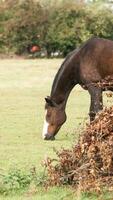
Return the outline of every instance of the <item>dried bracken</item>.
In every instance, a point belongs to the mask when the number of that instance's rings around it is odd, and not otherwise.
[[[47,184],[50,185],[55,185],[70,184],[76,187],[80,186],[81,190],[85,191],[88,190],[100,190],[101,188],[102,187],[113,188],[113,107],[108,108],[110,109],[105,108],[102,112],[97,115],[96,118],[91,124],[87,125],[86,129],[83,134],[79,137],[79,141],[78,142],[71,150],[65,149],[63,149],[59,152],[57,152],[58,159],[56,164],[50,158],[46,159],[45,166],[46,164],[48,175],[48,179]]]
[[[113,76],[107,76],[107,77],[103,79],[94,85],[97,86],[105,90],[106,90],[110,89],[108,90],[112,89],[113,91]]]

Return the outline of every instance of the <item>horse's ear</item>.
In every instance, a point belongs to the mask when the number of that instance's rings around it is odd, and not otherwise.
[[[45,98],[46,103],[53,107],[55,106],[54,100],[53,102],[49,96]]]

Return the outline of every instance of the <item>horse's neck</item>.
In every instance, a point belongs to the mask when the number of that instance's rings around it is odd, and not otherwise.
[[[66,60],[66,64],[64,60],[64,62],[56,75],[55,79],[54,80],[51,92],[51,98],[58,104],[64,103],[62,104],[64,104],[64,108],[65,108],[68,97],[73,87],[77,84],[74,74],[75,69],[75,67],[73,72],[73,64],[72,60],[70,61],[71,60],[67,61]]]

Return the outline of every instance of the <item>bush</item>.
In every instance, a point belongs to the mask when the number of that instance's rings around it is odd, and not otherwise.
[[[70,2],[66,1],[64,3],[50,4],[46,2],[46,6],[34,0],[21,1],[17,0],[8,0],[0,3],[0,52],[12,52],[21,55],[26,53],[30,53],[30,50],[33,45],[39,45],[43,52],[47,51],[47,56],[50,57],[53,53],[57,52],[60,56],[64,56],[71,51],[81,45],[81,43],[93,36],[97,36],[106,38],[113,39],[113,32],[112,28],[113,24],[113,13],[109,7],[103,6],[99,4],[87,3],[76,1],[71,0]]]
[[[28,52],[29,52],[29,48],[34,44],[38,44],[40,43],[39,39],[40,31],[40,27],[42,23],[41,15],[42,17],[42,10],[40,5],[31,0],[28,1],[26,1],[21,4],[17,4],[16,7],[15,11],[13,11],[13,17],[10,18],[6,21],[5,26],[5,34],[6,40],[10,50],[12,50],[16,53],[18,54],[22,54]]]
[[[32,184],[36,187],[44,184],[45,183],[46,175],[45,177],[45,172],[38,174],[35,168],[35,167],[33,168],[29,171],[26,172],[19,169],[13,169],[11,170],[5,175],[0,174],[0,195],[8,195],[8,194],[13,192],[14,193],[18,191],[23,191],[21,190],[25,191],[25,189],[29,189],[30,185],[32,185]]]

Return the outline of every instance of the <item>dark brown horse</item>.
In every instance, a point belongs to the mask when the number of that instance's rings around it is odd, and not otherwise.
[[[102,96],[102,92],[105,88],[98,87],[97,83],[104,79],[108,76],[113,76],[113,41],[97,38],[91,38],[80,48],[76,50],[75,50],[68,55],[58,71],[56,75],[53,83],[51,92],[50,97],[45,98],[46,102],[45,109],[46,109],[46,113],[44,126],[43,131],[43,138],[47,140],[51,140],[55,139],[55,136],[57,132],[58,132],[62,125],[66,120],[66,116],[65,109],[67,100],[70,93],[74,86],[78,84],[88,91],[91,97],[91,102],[90,109],[89,113],[91,122],[93,120],[94,120],[96,113],[103,109]],[[107,88],[105,89],[109,89],[113,91],[113,86]]]

